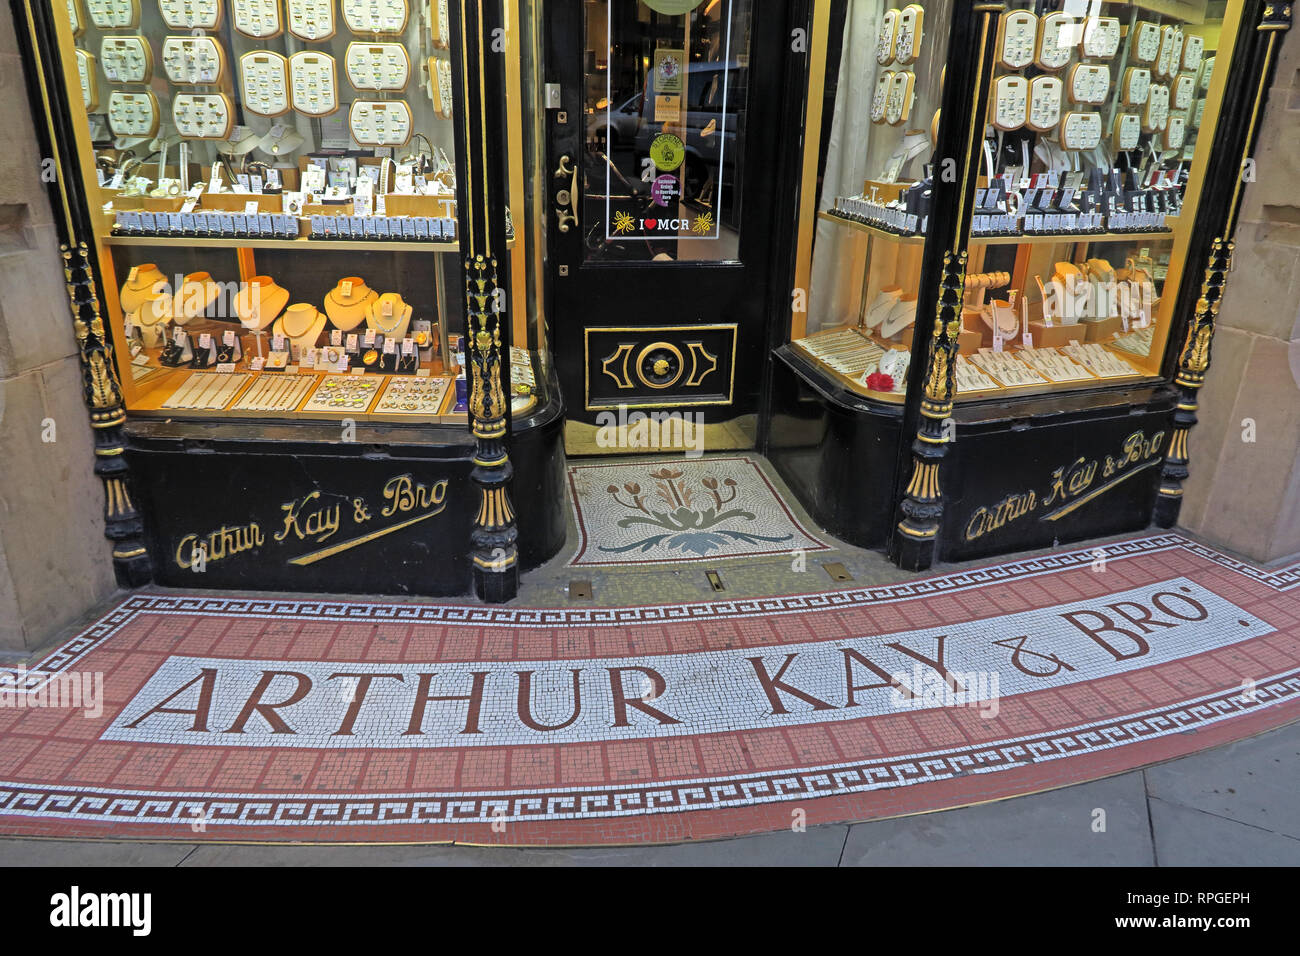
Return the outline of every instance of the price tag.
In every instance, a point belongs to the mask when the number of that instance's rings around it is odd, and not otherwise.
[[[337,329],[333,329],[330,334],[330,344],[335,347],[340,347],[342,344],[342,337],[343,333]]]
[[[258,356],[251,359],[249,366],[251,371],[262,371],[265,365],[265,358],[261,356]]]
[[[259,211],[258,201],[254,200],[250,200],[245,203],[244,210],[244,215],[257,215]]]
[[[363,342],[367,348],[373,347],[376,341],[376,333],[374,329],[368,329],[364,334]]]
[[[392,339],[386,339],[384,343],[383,350],[384,354],[388,355],[392,354],[396,354],[396,342]]]
[[[349,333],[346,338],[346,349],[350,352],[354,352],[358,350],[358,345],[359,339],[358,335],[354,333]]]
[[[366,374],[367,369],[363,366],[349,369],[349,374],[356,375],[362,375]]]
[[[236,370],[236,363],[219,363],[215,366],[215,370],[219,373],[234,373]]]

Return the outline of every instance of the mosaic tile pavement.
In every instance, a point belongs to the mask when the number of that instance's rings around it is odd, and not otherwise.
[[[0,835],[202,841],[415,842],[539,845],[669,842],[736,835],[963,806],[1095,779],[1257,734],[1300,718],[1300,568],[1258,569],[1175,534],[1162,534],[877,586],[796,596],[621,608],[526,608],[135,594],[30,669],[0,670]]]
[[[610,566],[702,562],[770,555],[828,551],[831,546],[814,536],[801,524],[753,458],[746,456],[711,456],[700,459],[657,459],[570,465],[568,472],[570,499],[577,528],[577,547],[568,566]]]

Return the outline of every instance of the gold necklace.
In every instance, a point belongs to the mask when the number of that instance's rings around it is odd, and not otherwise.
[[[296,339],[300,338],[310,330],[318,315],[318,311],[313,308],[308,313],[308,319],[300,331],[295,332],[290,328],[289,321],[291,316],[291,312],[286,312],[281,321],[282,330],[291,338]]]
[[[364,285],[359,288],[363,291],[358,292],[354,288],[355,301],[350,302],[342,301],[336,294],[338,287],[336,286],[327,293],[327,299],[331,302],[341,307],[350,308],[360,304],[364,304],[373,291]]]

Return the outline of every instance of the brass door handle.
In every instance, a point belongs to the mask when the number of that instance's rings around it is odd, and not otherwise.
[[[555,177],[560,179],[571,177],[570,187],[561,190],[555,195],[560,233],[566,233],[579,223],[577,202],[578,194],[578,171],[569,155],[563,155],[560,160],[559,168],[555,171]]]

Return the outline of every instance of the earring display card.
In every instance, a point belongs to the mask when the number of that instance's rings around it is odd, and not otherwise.
[[[172,83],[179,85],[219,85],[225,76],[225,52],[213,37],[204,35],[193,37],[167,37],[163,42],[162,55],[165,72]]]
[[[100,62],[105,76],[110,82],[125,83],[148,83],[152,75],[153,61],[151,49],[142,37],[134,36],[106,36],[101,39]]]
[[[288,30],[295,37],[310,42],[318,42],[331,38],[336,31],[334,12],[334,0],[287,0],[288,14]]]
[[[280,7],[280,0],[229,0],[232,7],[232,16],[235,30],[244,35],[256,39],[268,39],[279,35],[283,29]]]
[[[173,121],[179,133],[184,137],[192,139],[223,140],[229,137],[233,128],[234,109],[231,100],[224,94],[199,94],[181,93],[174,96],[172,104]]]
[[[151,137],[156,134],[159,123],[159,103],[152,91],[132,92],[116,90],[110,94],[108,106],[109,126],[115,135],[125,137]]]
[[[314,51],[301,51],[290,58],[292,105],[297,112],[310,116],[324,116],[333,113],[338,107],[335,61],[332,56]]]
[[[404,91],[409,83],[410,63],[405,47],[399,43],[375,43],[353,42],[348,45],[345,56],[346,70],[349,81],[355,89],[392,92]]]
[[[401,34],[405,29],[409,13],[406,0],[341,0],[343,18],[348,27],[355,35]]]
[[[288,112],[291,107],[289,97],[289,61],[281,54],[264,51],[253,51],[243,55],[239,60],[243,103],[248,111],[265,117],[275,117]]]
[[[138,27],[140,22],[140,9],[139,0],[87,0],[87,8],[92,24],[101,29],[133,29]]]
[[[366,100],[354,100],[349,111],[349,125],[353,138],[358,145],[365,147],[393,147],[404,146],[410,140],[412,119],[409,105],[401,100],[382,101]]]
[[[221,22],[223,6],[221,0],[158,0],[158,7],[163,20],[167,27],[174,30],[190,30],[194,29],[210,31],[216,30]]]

